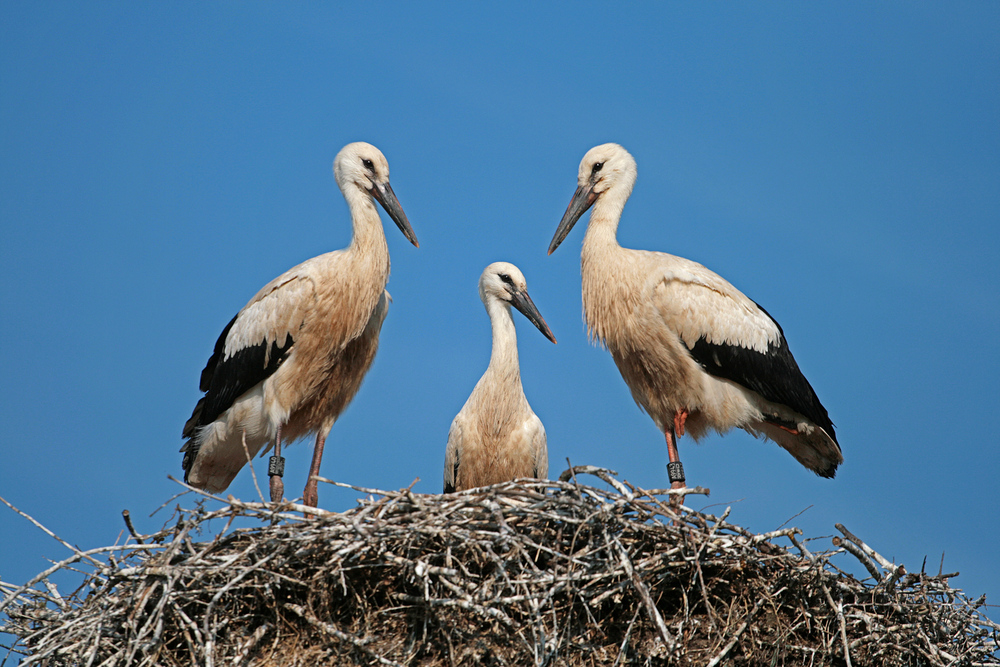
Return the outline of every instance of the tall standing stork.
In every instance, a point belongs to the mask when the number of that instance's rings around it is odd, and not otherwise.
[[[285,272],[262,288],[224,328],[201,375],[200,388],[204,393],[183,429],[185,482],[216,493],[225,490],[248,459],[266,445],[275,447],[271,473],[271,501],[282,497],[280,446],[311,433],[317,436],[308,480],[302,497],[305,505],[317,506],[317,486],[312,476],[318,474],[326,439],[335,421],[355,395],[374,358],[389,299],[385,289],[391,268],[385,233],[374,201],[378,201],[410,242],[419,247],[418,241],[389,183],[389,166],[383,154],[371,144],[359,142],[346,145],[336,156],[333,167],[335,179],[350,208],[354,235],[348,248],[314,257]]]
[[[669,458],[668,470],[672,488],[684,488],[684,474],[677,448],[677,437],[688,432],[697,440],[712,429],[721,434],[735,427],[776,442],[806,467],[822,477],[832,478],[843,459],[831,419],[791,354],[780,326],[767,312],[718,275],[696,262],[664,253],[622,248],[615,237],[624,205],[631,194],[638,172],[633,157],[621,146],[611,143],[591,148],[580,163],[577,188],[548,248],[551,255],[583,214],[593,206],[581,253],[582,297],[589,336],[608,348],[635,401],[665,434]]]
[[[453,421],[449,433],[444,466],[444,492],[448,493],[508,481],[518,477],[547,478],[548,460],[545,428],[528,404],[521,385],[515,328],[510,309],[512,305],[523,314],[552,342],[556,340],[528,294],[525,278],[515,265],[497,261],[486,268],[479,279],[479,293],[491,321],[493,341],[490,363],[465,404]]]

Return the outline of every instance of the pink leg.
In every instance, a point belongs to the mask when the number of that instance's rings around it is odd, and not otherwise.
[[[679,435],[683,435],[685,422],[688,415],[687,410],[678,410],[674,417],[674,426],[665,432],[669,458],[668,471],[672,489],[682,489],[686,486],[683,468],[679,458],[679,454],[676,442]],[[670,501],[678,506],[683,504],[684,496],[674,496]]]
[[[325,434],[321,433],[317,436],[309,474],[310,478],[307,482],[303,494],[303,504],[313,507],[317,507],[318,497],[317,482],[311,478],[319,473],[321,461],[325,444]]]
[[[275,442],[274,452],[269,461],[269,472],[270,478],[269,485],[271,502],[280,502],[283,498],[283,482],[282,478],[284,470],[284,460],[281,454],[281,429],[279,425],[277,432]]]

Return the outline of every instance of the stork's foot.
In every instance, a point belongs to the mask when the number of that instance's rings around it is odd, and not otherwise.
[[[685,435],[685,424],[689,413],[686,409],[682,409],[675,412],[674,419],[675,432],[678,437]]]

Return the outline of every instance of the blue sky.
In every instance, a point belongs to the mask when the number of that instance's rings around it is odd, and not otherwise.
[[[128,507],[142,532],[161,526],[164,516],[146,517],[179,489],[166,475],[180,476],[180,431],[199,395],[198,376],[222,327],[261,286],[290,266],[350,242],[349,212],[331,176],[332,157],[349,141],[366,140],[381,148],[391,165],[392,185],[422,245],[414,249],[383,214],[392,260],[391,305],[377,359],[361,391],[331,432],[321,472],[327,477],[368,487],[439,492],[448,426],[488,363],[491,329],[475,288],[483,267],[496,260],[515,262],[559,343],[553,347],[523,318],[517,318],[524,390],[548,432],[552,477],[572,463],[605,466],[646,489],[667,486],[663,437],[632,401],[609,355],[587,343],[581,315],[579,257],[583,223],[550,258],[545,250],[574,190],[578,162],[592,145],[618,141],[636,157],[640,176],[618,232],[621,244],[687,256],[722,274],[781,322],[794,354],[835,421],[846,460],[834,481],[817,478],[778,448],[739,432],[679,446],[690,483],[710,487],[709,512],[733,505],[732,520],[761,532],[790,521],[811,536],[830,535],[837,521],[907,567],[962,572],[953,584],[1000,605],[997,470],[1000,354],[1000,4],[990,3],[783,4],[578,3],[571,7],[537,7],[536,3],[370,4],[341,9],[315,3],[7,3],[0,4],[0,271],[0,408],[4,426],[0,494],[74,544],[94,548],[117,540]],[[66,550],[7,509],[0,509],[0,579],[19,584]],[[312,447],[304,442],[287,449],[286,491],[301,494]],[[320,487],[320,506],[345,510],[358,494]],[[246,470],[228,490],[243,499],[257,496]]]

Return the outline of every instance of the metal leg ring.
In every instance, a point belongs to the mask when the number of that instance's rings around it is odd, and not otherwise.
[[[669,462],[667,465],[669,480],[672,483],[676,482],[685,483],[685,477],[682,463],[678,461],[676,462]]]
[[[275,476],[282,477],[284,473],[285,459],[283,456],[276,456],[272,455],[269,460],[268,474],[271,476]]]

